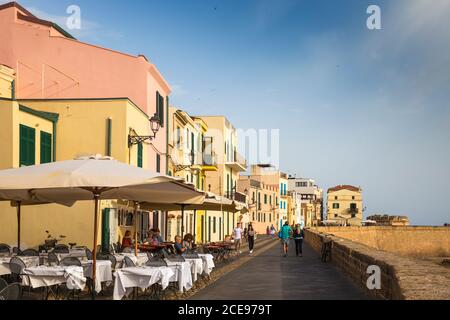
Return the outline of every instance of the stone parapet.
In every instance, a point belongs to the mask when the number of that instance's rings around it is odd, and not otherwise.
[[[368,295],[375,298],[401,300],[441,299],[450,300],[450,270],[444,266],[440,266],[431,262],[412,258],[399,256],[395,254],[384,251],[374,249],[365,245],[312,229],[307,229],[305,233],[305,241],[314,248],[317,252],[321,252],[322,243],[327,239],[331,240],[332,244],[331,255],[331,261],[340,269],[353,279],[356,283],[367,291]],[[377,289],[369,290],[366,285],[369,275],[366,268],[371,265],[375,265],[379,267],[381,272],[381,289]]]

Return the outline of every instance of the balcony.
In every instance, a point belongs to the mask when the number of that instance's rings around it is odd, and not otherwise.
[[[238,201],[236,202],[246,203],[246,195],[242,193],[238,192],[227,191],[224,195],[227,199]]]
[[[228,155],[226,160],[225,165],[229,166],[232,170],[239,172],[243,172],[247,170],[247,166],[245,158],[236,151],[235,151],[230,155]]]
[[[217,157],[215,153],[214,152],[211,152],[207,153],[203,153],[202,166],[216,167],[217,169]]]

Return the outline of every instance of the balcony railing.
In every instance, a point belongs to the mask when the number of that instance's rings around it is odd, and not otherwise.
[[[203,153],[203,159],[202,164],[206,166],[217,166],[217,158],[215,153],[213,152],[209,152],[211,153]]]
[[[239,202],[246,203],[246,195],[242,193],[238,192],[228,191],[229,192],[225,192],[225,197],[231,200],[234,200]]]

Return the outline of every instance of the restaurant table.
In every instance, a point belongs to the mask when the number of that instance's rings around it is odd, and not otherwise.
[[[185,260],[191,264],[191,271],[192,277],[193,282],[197,281],[198,275],[202,275],[204,270],[203,269],[203,261],[200,257],[198,258],[189,258],[185,257]]]
[[[83,268],[78,266],[37,266],[23,269],[23,274],[27,276],[22,276],[22,284],[25,286],[30,286],[33,288],[48,287],[65,283],[69,289],[78,289],[83,290],[85,286],[86,280],[83,273]]]
[[[129,267],[120,269],[115,272],[115,282],[113,296],[113,300],[121,300],[126,295],[132,292],[132,288],[137,287],[144,290],[157,283],[161,285],[163,290],[167,288],[169,281],[173,278],[175,273],[172,267],[158,267],[142,266],[140,267]]]
[[[115,256],[117,263],[116,268],[120,268],[124,267],[123,262],[123,261],[126,255],[128,257],[138,266],[146,265],[145,264],[148,260],[148,258],[147,253],[143,252],[142,253],[138,253],[137,258],[134,253],[117,253],[113,255]]]
[[[215,266],[213,259],[213,256],[210,254],[198,254],[198,256],[202,259],[203,263],[203,272],[208,275],[210,274],[212,270]]]
[[[177,262],[171,261],[167,259],[164,259],[169,267],[174,271],[174,275],[171,277],[170,282],[178,282],[179,292],[183,293],[185,289],[187,291],[191,289],[193,285],[192,275],[191,270],[191,263],[187,261],[181,262]]]
[[[9,263],[12,257],[13,256],[3,256],[5,257],[0,257],[0,275],[6,275],[11,274]],[[26,267],[34,267],[39,266],[39,257],[35,256],[17,256],[25,263]]]
[[[98,294],[102,289],[102,282],[108,282],[112,281],[112,274],[111,261],[107,260],[96,260],[96,273],[95,290]],[[82,266],[85,277],[92,278],[92,267],[93,263],[91,259],[86,261],[81,261]]]

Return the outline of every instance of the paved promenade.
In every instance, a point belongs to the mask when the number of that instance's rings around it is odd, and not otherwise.
[[[231,299],[235,300],[254,299],[276,300],[303,299],[367,299],[362,290],[356,286],[329,263],[325,264],[321,262],[318,255],[312,248],[304,244],[304,257],[296,257],[293,240],[290,246],[290,255],[286,258],[282,257],[281,248],[278,239],[276,245],[260,255],[254,257],[247,263],[226,275],[195,295],[190,299]]]

